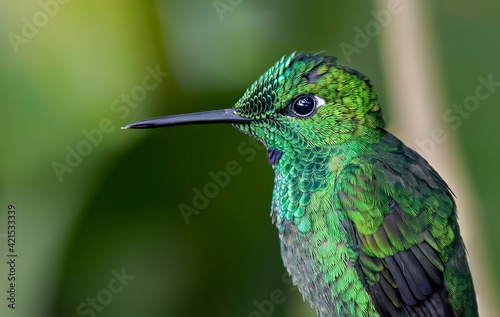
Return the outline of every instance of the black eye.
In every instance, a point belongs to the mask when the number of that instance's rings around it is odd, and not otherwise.
[[[294,111],[296,115],[300,117],[304,117],[308,116],[312,113],[313,113],[316,107],[315,100],[312,96],[306,95],[302,96],[300,96],[296,98],[293,102],[292,107],[293,113]]]

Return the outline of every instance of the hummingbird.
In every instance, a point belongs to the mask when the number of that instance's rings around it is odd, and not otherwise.
[[[267,149],[268,160],[275,172],[271,209],[271,217],[278,230],[282,260],[295,285],[319,316],[379,317],[478,317],[477,302],[464,244],[460,234],[453,191],[424,158],[386,130],[380,102],[368,77],[340,63],[337,58],[316,53],[292,53],[278,61],[253,83],[232,108],[148,119],[127,125],[124,129],[146,129],[191,124],[226,123],[262,142]]]

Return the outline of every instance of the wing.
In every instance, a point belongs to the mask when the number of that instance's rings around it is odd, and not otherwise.
[[[422,316],[437,317],[460,316],[475,316],[473,306],[467,314],[463,314],[465,302],[457,303],[458,299],[466,298],[475,306],[475,297],[462,241],[460,237],[456,220],[455,205],[451,192],[446,184],[425,160],[394,137],[394,141],[383,148],[365,155],[354,159],[342,171],[337,179],[335,187],[336,208],[347,218],[342,223],[350,238],[350,242],[357,251],[358,256],[356,260],[358,274],[363,281],[365,287],[381,316]],[[460,275],[458,279],[448,278],[452,273]]]

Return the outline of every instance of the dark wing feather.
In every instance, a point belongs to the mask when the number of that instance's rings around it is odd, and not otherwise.
[[[357,261],[358,273],[363,281],[366,289],[381,316],[414,316],[447,317],[465,316],[455,310],[444,276],[450,254],[462,258],[463,248],[456,221],[455,206],[451,192],[446,184],[430,166],[427,162],[392,136],[389,136],[391,143],[386,143],[380,153],[375,150],[353,160],[340,173],[335,186],[337,209],[344,214],[350,223],[343,222],[343,226],[351,237],[351,242],[359,255]],[[476,304],[467,265],[462,278],[469,281],[465,295],[472,296],[471,302]]]

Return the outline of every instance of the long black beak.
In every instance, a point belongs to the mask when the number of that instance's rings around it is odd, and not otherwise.
[[[195,124],[224,123],[250,123],[253,119],[241,117],[236,113],[234,109],[220,109],[222,110],[217,110],[202,112],[159,117],[136,122],[121,128],[124,129],[145,129],[165,127],[180,125]]]

